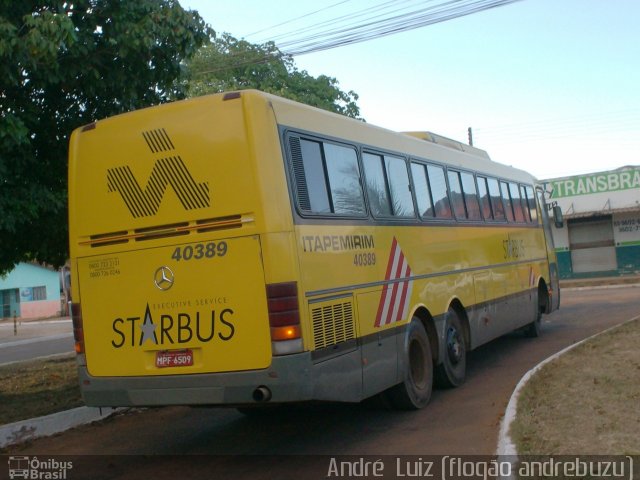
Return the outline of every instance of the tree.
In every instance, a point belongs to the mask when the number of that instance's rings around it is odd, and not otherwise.
[[[253,88],[355,118],[359,118],[358,96],[354,91],[345,92],[339,89],[337,79],[323,75],[314,77],[306,72],[297,69],[292,57],[280,52],[273,42],[262,44],[253,44],[243,40],[239,40],[226,33],[199,50],[195,56],[187,62],[189,74],[188,95],[195,96],[226,91]]]
[[[60,266],[67,257],[67,146],[70,133],[74,128],[111,115],[183,97],[185,83],[180,81],[183,61],[211,38],[213,33],[196,12],[185,11],[176,0],[78,0],[22,1],[0,0],[0,273],[11,269],[19,261],[36,260]]]

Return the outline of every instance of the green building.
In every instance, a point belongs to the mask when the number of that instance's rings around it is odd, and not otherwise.
[[[553,233],[561,278],[580,278],[600,276],[612,276],[640,274],[640,166],[627,166],[614,170],[590,174],[543,180],[549,206],[560,205],[565,220],[563,229],[553,228]]]

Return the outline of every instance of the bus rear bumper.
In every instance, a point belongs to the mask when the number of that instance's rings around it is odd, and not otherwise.
[[[86,366],[79,366],[79,377],[83,399],[88,406],[105,407],[184,405],[245,405],[271,402],[275,403],[312,400],[314,396],[312,380],[312,364],[310,352],[273,358],[272,365],[268,369],[236,372],[176,375],[121,377],[97,377],[90,375]]]

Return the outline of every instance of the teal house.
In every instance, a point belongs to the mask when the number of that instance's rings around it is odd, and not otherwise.
[[[11,272],[0,278],[0,318],[11,318],[15,316],[24,319],[50,317],[60,315],[61,310],[60,281],[60,276],[58,271],[35,264],[29,263],[20,263]]]

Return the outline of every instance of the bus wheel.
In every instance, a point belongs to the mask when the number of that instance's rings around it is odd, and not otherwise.
[[[462,324],[457,312],[450,307],[446,315],[445,328],[444,361],[436,368],[436,381],[439,386],[447,388],[457,387],[464,383],[466,374],[466,346]]]
[[[418,318],[414,317],[408,326],[403,352],[405,369],[403,382],[385,392],[388,399],[395,408],[403,410],[417,410],[427,405],[431,396],[433,381],[433,364],[430,343],[424,327]]]
[[[535,316],[535,320],[529,324],[524,327],[524,333],[525,337],[532,338],[536,338],[540,336],[541,332],[541,324],[542,312],[545,308],[545,306],[539,304],[539,299],[540,295],[539,291],[536,291],[535,300],[534,302],[536,310]]]

